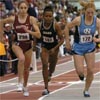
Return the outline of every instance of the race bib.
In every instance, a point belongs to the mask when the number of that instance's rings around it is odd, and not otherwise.
[[[23,41],[30,40],[29,35],[28,33],[17,33],[17,37],[18,41]]]
[[[92,41],[92,35],[82,35],[80,38],[80,42],[83,43],[93,42]]]
[[[54,41],[53,37],[45,37],[44,35],[43,40],[44,42],[49,43],[53,43]]]

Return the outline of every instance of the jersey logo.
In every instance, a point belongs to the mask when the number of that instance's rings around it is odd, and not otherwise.
[[[87,34],[91,34],[91,29],[90,28],[86,28],[85,30],[84,28],[84,33]]]

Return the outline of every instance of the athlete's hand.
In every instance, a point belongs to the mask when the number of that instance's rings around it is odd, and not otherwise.
[[[100,38],[93,37],[93,41],[96,42],[100,42]]]
[[[27,34],[28,32],[29,31],[27,26],[23,25],[22,26],[22,27]]]
[[[67,51],[71,51],[72,49],[71,44],[70,43],[66,43],[66,47]]]

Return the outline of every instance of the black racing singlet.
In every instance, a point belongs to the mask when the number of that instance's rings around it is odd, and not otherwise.
[[[41,42],[42,42],[41,46],[49,50],[54,47],[58,44],[58,40],[57,33],[55,30],[54,22],[52,22],[49,28],[45,28],[44,25],[44,24],[42,21],[40,29],[41,33]]]

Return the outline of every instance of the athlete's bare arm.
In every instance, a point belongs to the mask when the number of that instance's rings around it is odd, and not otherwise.
[[[58,35],[59,41],[58,45],[54,48],[57,49],[58,49],[60,45],[61,47],[62,43],[63,45],[64,39],[63,33],[58,23],[55,23],[55,30],[56,30]]]
[[[65,26],[64,35],[65,33],[66,46],[67,50],[69,50],[70,52],[71,48],[69,37],[69,30],[74,27],[77,26],[81,25],[80,24],[81,18],[80,17],[76,17],[74,20],[66,24],[68,25]]]
[[[33,30],[28,30],[26,26],[24,27],[23,27],[26,32],[32,35],[37,38],[40,38],[41,36],[39,28],[37,22],[36,18],[35,18],[31,16],[30,17],[30,22],[33,28]]]
[[[99,36],[100,37],[100,19],[97,18],[97,29]],[[94,42],[100,42],[100,38],[95,38],[97,37],[93,37]]]

